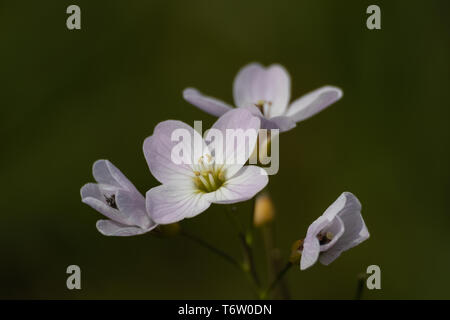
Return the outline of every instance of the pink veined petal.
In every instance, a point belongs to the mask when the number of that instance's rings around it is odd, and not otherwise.
[[[125,216],[120,214],[119,210],[113,208],[109,206],[105,203],[100,200],[90,197],[85,197],[87,198],[82,198],[82,202],[88,205],[95,210],[99,212],[105,216],[113,220],[122,224],[128,225],[129,223],[128,217]]]
[[[150,214],[152,220],[159,224],[168,224],[177,222],[184,219],[193,217],[208,209],[211,204],[206,195],[195,191],[194,188],[181,188],[169,185],[160,185],[149,190],[146,195],[147,210]]]
[[[319,256],[320,250],[320,245],[319,241],[316,236],[307,236],[304,241],[303,244],[303,248],[301,256],[300,265],[300,270],[304,270],[310,267],[315,264]]]
[[[83,186],[80,191],[82,199],[82,202],[88,205],[97,211],[109,218],[113,220],[118,221],[125,224],[128,224],[127,216],[120,214],[119,210],[113,208],[109,206],[106,202],[105,194],[102,186],[107,186],[110,188],[107,195],[115,194],[118,189],[117,187],[110,187],[110,185],[101,185],[94,183],[88,183]]]
[[[335,244],[335,245],[321,255],[320,259],[321,263],[327,265],[339,257],[341,253],[359,244],[369,238],[369,233],[361,214],[361,205],[358,199],[354,195],[349,192],[345,192],[341,195],[346,198],[346,202],[345,206],[338,214],[338,216],[342,221],[345,227],[345,231]]]
[[[211,129],[207,132],[205,140],[207,141],[216,140],[211,137],[217,134],[221,134],[222,138],[222,143],[215,144],[211,142],[208,146],[211,151],[214,155],[216,163],[227,166],[227,176],[232,176],[244,165],[252,153],[256,145],[258,135],[258,131],[260,127],[260,119],[252,114],[247,108],[240,108],[229,111],[218,119]]]
[[[296,126],[296,123],[292,121],[289,117],[285,116],[277,116],[269,119],[265,117],[257,107],[253,105],[251,105],[243,108],[248,109],[251,113],[259,118],[261,122],[261,126],[260,124],[261,129],[279,129],[281,133],[290,130]]]
[[[327,218],[328,221],[332,221],[334,218],[336,216],[344,209],[347,204],[348,199],[345,192],[344,192],[328,207],[322,215],[323,217]]]
[[[137,227],[132,227],[115,222],[111,220],[99,220],[96,224],[97,230],[102,234],[106,236],[130,236],[139,235],[151,231],[151,229],[144,229]]]
[[[153,135],[147,138],[144,142],[143,149],[145,157],[152,175],[162,183],[170,183],[184,180],[187,178],[191,179],[194,175],[192,165],[197,162],[203,151],[207,149],[200,134],[188,125],[180,121],[172,120],[160,122],[155,128]]]
[[[100,200],[104,200],[103,195],[100,190],[99,185],[95,183],[87,183],[80,189],[81,199],[89,197],[94,198]]]
[[[231,179],[227,180],[224,185],[214,192],[214,197],[211,201],[215,203],[234,203],[248,200],[252,198],[268,184],[268,177],[264,170],[256,166],[243,166]]]
[[[342,90],[336,87],[328,86],[324,86],[309,93],[301,97],[293,102],[288,109],[285,115],[291,118],[295,122],[299,122],[311,117],[321,111],[341,98],[343,94]]]
[[[290,118],[285,116],[278,116],[271,118],[267,121],[271,123],[271,125],[267,125],[266,123],[265,127],[268,129],[279,129],[281,133],[282,132],[285,132],[290,130],[296,127],[296,123]],[[261,127],[264,127],[264,124],[262,123]]]
[[[261,112],[259,108],[258,108],[254,105],[248,105],[250,106],[242,107],[242,109],[246,109],[250,111],[253,115],[258,117],[259,118],[261,122],[260,127],[262,129],[279,129],[279,128],[276,122],[272,121],[264,116]]]
[[[115,186],[120,188],[124,188],[130,191],[135,192],[139,192],[135,187],[118,168],[113,165],[110,161],[106,160],[97,160],[93,165],[93,175],[96,181],[100,183]]]
[[[271,101],[272,105],[268,107],[268,117],[271,118],[283,115],[285,112],[289,103],[290,99],[291,84],[290,77],[287,71],[282,65],[274,64],[269,67],[266,71],[266,78],[267,96],[266,100]]]
[[[248,110],[253,114],[253,115],[258,117],[260,118],[264,118],[264,116],[261,112],[259,108],[254,105],[248,105],[250,106],[241,107]]]
[[[256,103],[255,98],[253,94],[253,87],[258,78],[260,78],[262,73],[264,73],[264,67],[258,63],[252,63],[243,67],[238,73],[235,78],[233,85],[233,95],[236,107],[245,107]]]
[[[131,224],[139,227],[145,229],[156,225],[149,217],[147,214],[146,207],[145,198],[140,194],[132,193],[125,190],[118,190],[115,197],[116,204],[121,214],[129,218],[126,220]]]
[[[256,104],[261,100],[269,103],[265,116],[269,118],[281,115],[285,112],[290,98],[290,76],[282,65],[274,64],[265,69],[261,64],[253,63],[242,68],[238,73],[234,81],[233,92],[235,103],[238,107],[244,107]]]
[[[196,89],[192,88],[186,88],[183,92],[184,99],[193,105],[206,112],[214,116],[220,117],[222,115],[233,108],[229,105],[222,101],[215,98],[204,95]]]

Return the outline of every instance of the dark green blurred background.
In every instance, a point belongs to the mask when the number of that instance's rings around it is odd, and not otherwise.
[[[103,216],[80,202],[79,188],[91,180],[91,164],[97,159],[111,159],[143,193],[158,183],[149,172],[142,153],[142,143],[159,121],[178,118],[191,124],[202,119],[208,127],[215,119],[183,101],[181,91],[189,85],[232,103],[232,81],[239,68],[250,62],[282,63],[292,76],[292,99],[327,83],[344,88],[344,98],[328,109],[281,136],[281,171],[270,179],[270,191],[277,207],[277,242],[286,256],[293,241],[304,236],[307,226],[344,191],[352,191],[360,198],[371,239],[346,253],[328,267],[318,264],[307,271],[291,270],[287,277],[294,299],[350,299],[355,295],[356,275],[374,263],[381,267],[382,290],[366,291],[363,297],[372,299],[429,298],[450,298],[449,201],[449,83],[450,29],[448,1],[210,1],[26,1],[1,0],[0,5],[0,119],[1,145],[0,172],[2,209],[0,216],[0,298],[161,298],[253,298],[244,277],[215,256],[180,238],[162,239],[146,235],[128,238],[103,237],[95,230],[95,222]],[[196,218],[182,222],[184,227],[236,255],[240,253],[237,239],[225,219],[223,206],[216,205]],[[82,268],[82,291],[66,290],[66,266],[77,263]],[[82,30],[69,32],[66,27],[66,7],[77,3],[82,9]],[[366,28],[366,7],[371,4],[381,5],[382,30],[371,31]],[[257,238],[259,263],[266,261]],[[239,207],[245,220],[250,202]]]

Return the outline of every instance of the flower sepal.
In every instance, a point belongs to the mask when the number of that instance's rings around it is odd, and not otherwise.
[[[291,252],[289,260],[292,264],[297,264],[300,262],[302,249],[303,249],[303,244],[304,240],[302,239],[301,239],[294,242],[291,247]]]
[[[181,232],[182,228],[180,224],[178,223],[171,223],[173,224],[160,225],[156,228],[153,231],[154,234],[159,237],[172,237],[177,235]]]

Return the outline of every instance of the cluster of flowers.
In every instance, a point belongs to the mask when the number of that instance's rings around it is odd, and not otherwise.
[[[207,210],[212,203],[225,204],[235,203],[251,199],[267,185],[269,179],[262,168],[254,165],[226,163],[217,163],[213,160],[218,156],[234,157],[238,153],[246,152],[242,146],[234,144],[232,149],[226,147],[210,151],[210,145],[207,137],[203,138],[196,130],[181,121],[169,120],[159,123],[155,128],[153,134],[144,141],[143,151],[151,173],[162,184],[149,190],[144,197],[126,177],[109,160],[97,160],[93,166],[93,175],[97,183],[88,183],[81,188],[82,202],[90,206],[108,218],[97,222],[96,226],[100,233],[109,236],[130,236],[142,234],[153,230],[159,225],[171,224],[197,215]],[[342,92],[339,88],[327,86],[318,89],[296,100],[289,105],[290,97],[290,78],[286,70],[280,65],[273,65],[267,68],[255,63],[243,67],[234,80],[233,94],[237,109],[217,99],[202,94],[195,89],[189,88],[184,90],[183,95],[186,101],[219,118],[212,128],[223,132],[229,129],[278,129],[282,132],[292,129],[297,123],[314,115],[341,98]],[[324,264],[329,264],[343,252],[367,239],[369,234],[361,215],[361,204],[353,194],[345,191],[320,217],[309,226],[305,238],[296,242],[291,262],[300,260],[300,269],[306,269],[318,260]],[[202,143],[202,155],[197,159],[193,152],[187,156],[193,160],[188,163],[175,163],[171,157],[173,149],[178,142],[173,141],[172,133],[178,129],[187,130],[198,141]],[[250,151],[257,145],[257,137],[252,137],[249,142]],[[250,152],[244,155],[245,161],[250,157]],[[189,150],[193,145],[187,145],[184,150]],[[186,140],[185,144],[192,144]]]

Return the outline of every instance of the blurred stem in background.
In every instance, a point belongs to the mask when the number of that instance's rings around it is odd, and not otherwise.
[[[265,291],[263,292],[262,297],[262,298],[266,298],[271,292],[277,288],[277,285],[282,283],[283,282],[283,278],[284,276],[291,267],[294,264],[290,262],[286,262],[288,263],[279,271],[277,275],[273,281]]]
[[[244,256],[244,262],[242,266],[243,270],[247,273],[252,282],[255,287],[256,293],[259,298],[261,295],[261,285],[254,261],[252,245],[253,241],[251,232],[246,232],[243,228],[239,220],[236,218],[235,213],[237,209],[235,206],[227,206],[227,216],[231,223],[237,231],[238,237],[240,241]]]
[[[186,232],[187,231],[182,230],[180,234],[184,237],[196,243],[210,251],[216,254],[234,266],[241,270],[243,270],[238,262],[238,261],[223,251],[210,244],[204,240],[198,237]]]
[[[357,276],[357,286],[355,296],[355,300],[361,300],[364,290],[365,285],[367,278],[367,274],[363,273],[359,273]]]
[[[190,240],[217,255],[227,262],[245,273],[248,277],[254,287],[257,298],[266,299],[273,292],[273,298],[290,299],[290,294],[286,284],[283,278],[293,263],[290,261],[281,269],[281,257],[279,249],[275,246],[274,225],[275,210],[272,201],[266,191],[255,198],[253,211],[250,216],[251,220],[250,227],[247,231],[236,216],[237,206],[228,205],[226,213],[227,217],[236,231],[243,251],[244,261],[241,263],[230,255],[201,238],[194,235],[181,228],[178,223],[159,226],[153,234],[160,236],[173,236],[178,234],[185,238]],[[266,252],[269,285],[264,290],[258,275],[255,263],[253,251],[253,239],[254,233],[257,228],[261,231]]]
[[[218,248],[206,241],[188,232],[181,227],[179,223],[174,223],[172,224],[164,225],[160,225],[150,234],[160,237],[170,237],[180,235],[185,238],[190,240],[222,258],[226,261],[240,270],[242,270],[240,263],[234,258],[222,250]]]
[[[268,276],[268,283],[279,282],[279,286],[273,287],[268,291],[273,291],[273,298],[290,299],[290,293],[286,282],[282,279],[283,273],[279,279],[279,272],[283,271],[280,250],[276,247],[275,240],[275,209],[272,201],[267,191],[264,191],[255,198],[252,225],[260,229],[262,236],[266,253]]]
[[[256,270],[254,264],[252,251],[250,246],[247,242],[245,237],[242,237],[243,234],[240,233],[239,235],[241,242],[245,240],[245,244],[242,245],[246,247],[244,251],[246,260],[245,260],[244,264],[239,263],[238,261],[225,252],[217,248],[211,244],[204,240],[183,230],[178,233],[182,236],[192,241],[213,253],[219,256],[232,265],[242,271],[247,275],[249,275],[250,280],[255,287],[255,293],[258,298],[261,298],[261,293],[259,279],[257,275]],[[253,268],[249,268],[249,266],[253,266]]]

